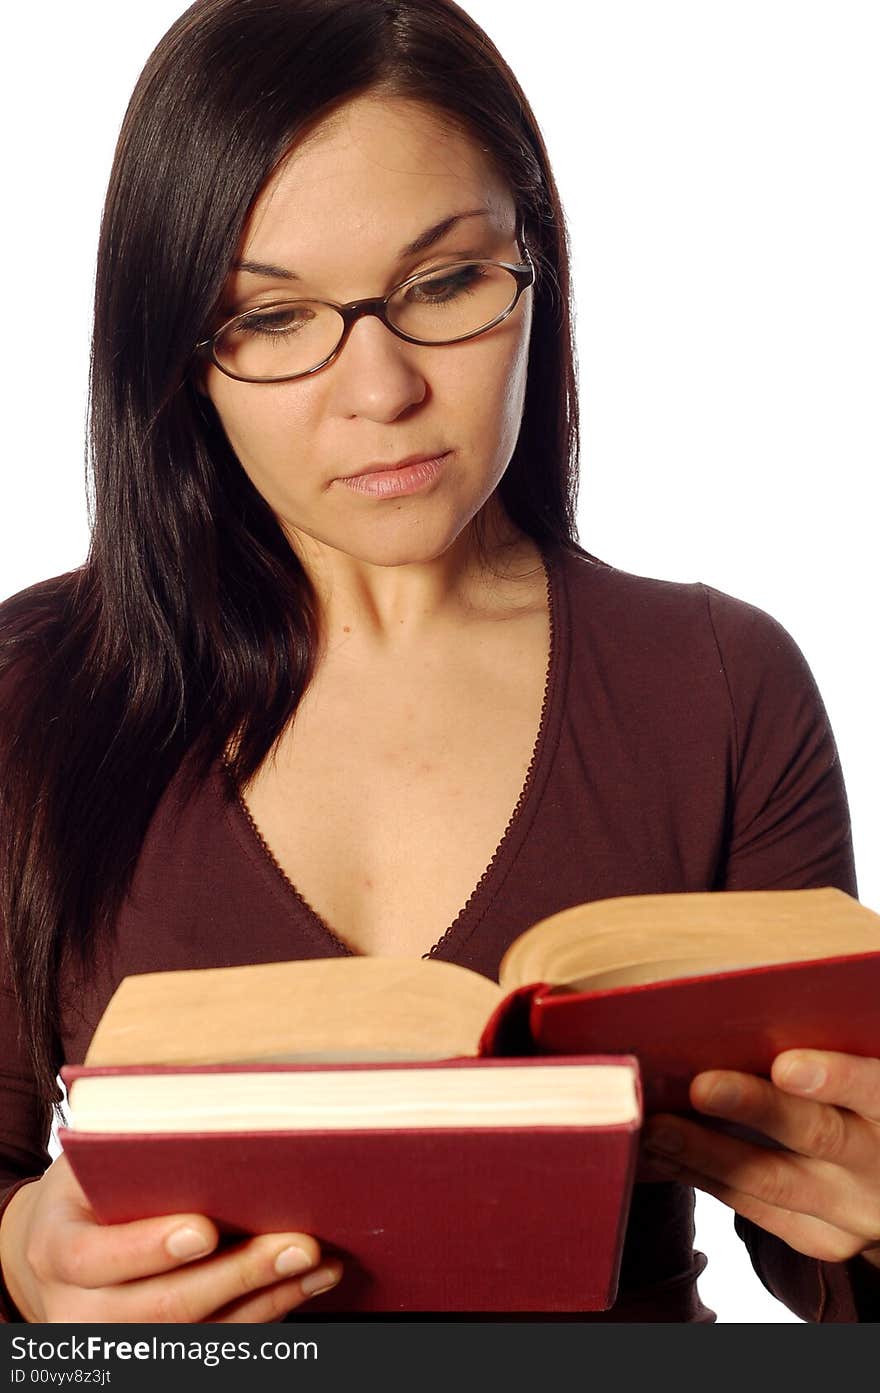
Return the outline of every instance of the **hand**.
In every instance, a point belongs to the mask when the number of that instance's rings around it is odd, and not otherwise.
[[[24,1185],[9,1201],[0,1229],[3,1274],[10,1296],[27,1322],[271,1323],[338,1281],[342,1270],[338,1260],[320,1267],[320,1249],[314,1238],[300,1233],[270,1234],[242,1241],[217,1253],[219,1235],[215,1225],[202,1215],[185,1214],[105,1226],[99,1225],[65,1158],[59,1157],[40,1180]]]
[[[698,1111],[749,1127],[781,1143],[785,1150],[773,1150],[728,1136],[683,1118],[656,1115],[646,1129],[645,1144],[652,1171],[704,1190],[800,1252],[826,1261],[844,1261],[858,1254],[880,1269],[880,1060],[823,1051],[788,1050],[774,1059],[770,1081],[746,1074],[710,1070],[695,1077],[690,1087],[690,1102]]]

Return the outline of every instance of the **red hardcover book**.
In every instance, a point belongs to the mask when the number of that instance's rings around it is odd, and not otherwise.
[[[82,1069],[66,1072],[71,1084],[89,1074],[126,1071],[127,1077],[215,1068],[296,1060],[296,1073],[329,1069],[329,1060],[392,1061],[387,1067],[499,1070],[621,1058],[640,1071],[644,1111],[687,1111],[689,1080],[702,1069],[725,1068],[767,1075],[776,1053],[799,1046],[880,1057],[880,916],[836,888],[810,890],[627,897],[573,907],[527,930],[507,951],[496,984],[467,969],[436,961],[356,957],[151,974],[125,979],[107,1007]],[[621,1125],[488,1128],[468,1120],[452,1129],[365,1126],[342,1135],[263,1134],[162,1136],[137,1125],[129,1136],[61,1134],[72,1164],[101,1220],[200,1209],[238,1231],[304,1228],[346,1254],[350,1276],[308,1310],[389,1311],[568,1311],[602,1309],[613,1301],[637,1149],[638,1115]]]
[[[406,1065],[280,1066],[260,1069],[261,1077],[314,1075],[323,1085],[331,1074],[365,1075],[364,1089],[375,1086],[376,1072],[409,1072],[424,1096],[433,1073],[479,1073],[485,1085],[495,1073],[509,1081],[541,1075],[541,1092],[554,1092],[562,1068],[585,1097],[594,1096],[596,1120],[547,1125],[491,1123],[492,1105],[480,1105],[480,1114],[466,1124],[305,1129],[111,1133],[62,1129],[61,1141],[73,1169],[100,1220],[109,1223],[170,1212],[208,1213],[229,1234],[301,1230],[317,1237],[325,1255],[340,1254],[345,1268],[339,1286],[309,1301],[307,1312],[562,1312],[601,1310],[613,1304],[634,1172],[641,1115],[637,1064],[625,1058],[525,1059],[467,1059]],[[75,1103],[77,1080],[125,1082],[131,1107],[137,1108],[137,1084],[191,1077],[202,1088],[219,1079],[227,1090],[237,1075],[253,1078],[252,1067],[200,1069],[65,1069],[62,1074]],[[119,1112],[112,1098],[104,1107]]]

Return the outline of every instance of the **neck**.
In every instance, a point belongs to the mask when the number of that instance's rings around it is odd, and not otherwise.
[[[351,651],[360,647],[397,653],[467,625],[510,616],[531,606],[544,592],[544,579],[539,547],[512,524],[499,503],[489,511],[484,507],[480,533],[474,519],[441,554],[377,563],[334,549],[301,533],[288,532],[289,538],[317,594],[322,633],[329,652],[344,644]]]

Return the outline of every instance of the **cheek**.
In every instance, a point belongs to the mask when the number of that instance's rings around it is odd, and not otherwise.
[[[484,451],[491,439],[500,451],[512,451],[520,427],[527,379],[529,342],[528,325],[516,324],[505,332],[506,326],[499,326],[497,334],[473,341],[470,352],[460,357],[450,378],[443,405],[452,410],[457,400],[464,424],[472,434],[472,443]]]
[[[238,393],[227,378],[222,384],[212,384],[209,394],[230,443],[246,472],[253,478],[271,476],[274,465],[289,457],[292,440],[296,440],[300,449],[308,449],[311,393],[301,389],[296,395],[283,385],[248,389]]]
[[[529,348],[529,336],[521,334],[507,367],[504,384],[505,388],[505,403],[507,411],[517,417],[517,424],[522,415],[528,372]]]

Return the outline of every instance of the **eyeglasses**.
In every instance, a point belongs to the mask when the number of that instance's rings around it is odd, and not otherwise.
[[[307,376],[328,365],[340,353],[356,321],[374,315],[401,340],[418,345],[446,345],[480,336],[511,315],[525,289],[535,282],[535,269],[527,248],[522,244],[524,260],[521,264],[485,259],[451,262],[411,276],[390,291],[388,295],[341,304],[312,298],[271,302],[231,318],[195,348],[196,355],[210,357],[216,367],[232,379],[252,383],[281,382]]]

